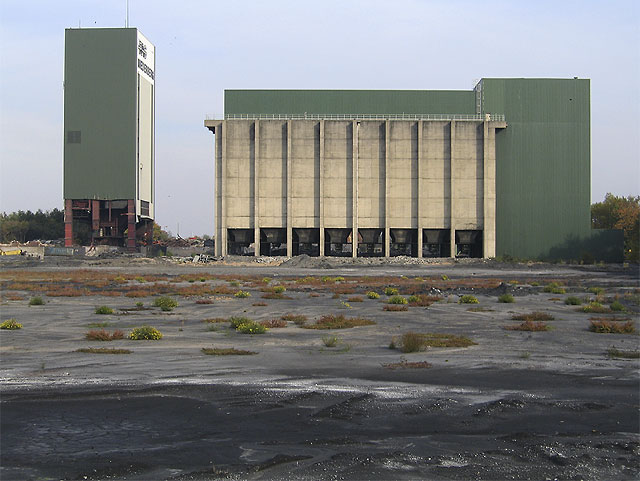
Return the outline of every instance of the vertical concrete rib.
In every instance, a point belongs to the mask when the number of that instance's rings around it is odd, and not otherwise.
[[[226,163],[228,159],[227,150],[227,129],[227,120],[222,120],[221,159],[221,182],[220,186],[221,198],[221,231],[220,235],[221,249],[221,256],[227,256],[227,230],[226,191],[226,182],[225,182],[227,174]]]
[[[214,249],[215,255],[220,256],[222,255],[221,241],[221,224],[222,226],[221,204],[221,146],[222,124],[220,123],[215,126],[214,151],[215,192],[215,232]]]
[[[254,186],[254,217],[253,221],[254,231],[254,256],[260,256],[260,224],[259,179],[260,140],[260,121],[255,119],[254,126],[254,154],[253,173],[252,171]]]
[[[319,126],[319,200],[318,198],[319,206],[319,256],[325,256],[325,243],[324,220],[324,167],[325,145],[325,121],[320,119]]]
[[[358,147],[358,142],[360,122],[354,120],[352,123],[352,257],[357,258],[358,242],[358,162],[359,156]]]
[[[453,119],[450,123],[450,236],[450,244],[451,248],[450,257],[456,257],[455,231],[456,227],[455,202],[455,184],[454,180],[455,170],[455,137],[456,123]]]
[[[423,239],[423,231],[422,214],[420,209],[422,192],[421,187],[421,171],[423,136],[423,121],[419,120],[417,123],[417,157],[416,174],[417,178],[415,199],[416,203],[416,220],[418,232],[417,233],[417,257],[422,259],[423,255],[422,249]]]
[[[389,180],[388,175],[390,164],[389,160],[390,140],[390,120],[385,120],[385,158],[384,179],[385,187],[384,210],[384,253],[385,257],[390,257],[390,237],[389,214]]]
[[[483,122],[483,257],[487,258],[491,257],[495,257],[496,228],[495,219],[496,202],[495,197],[495,147],[494,143],[495,129],[490,126],[488,121]]]
[[[286,229],[287,251],[287,256],[291,257],[293,252],[292,247],[292,211],[291,213],[292,205],[292,177],[291,166],[292,158],[291,160],[292,144],[292,121],[288,119],[286,132],[287,140],[286,165]]]

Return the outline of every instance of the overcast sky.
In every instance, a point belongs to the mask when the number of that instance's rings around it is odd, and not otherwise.
[[[205,116],[222,116],[224,88],[321,89],[471,89],[481,77],[578,77],[591,79],[592,150],[592,201],[600,201],[607,192],[622,195],[640,195],[640,4],[637,0],[525,1],[458,0],[332,1],[195,1],[129,0],[129,25],[138,28],[156,47],[156,221],[167,229],[182,236],[213,233],[213,135],[202,126]],[[126,0],[0,0],[0,212],[62,208],[62,126],[64,28],[124,27],[126,15]]]

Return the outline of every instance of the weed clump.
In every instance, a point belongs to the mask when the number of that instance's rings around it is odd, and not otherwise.
[[[379,299],[380,295],[376,292],[372,291],[370,291],[366,293],[367,298],[372,299]]]
[[[618,300],[614,300],[610,305],[610,310],[613,311],[617,312],[624,311],[625,309],[622,303],[621,304]]]
[[[129,339],[134,340],[160,340],[163,336],[161,332],[155,328],[150,326],[141,326],[133,329],[129,335]]]
[[[40,305],[44,305],[44,302],[42,298],[38,296],[34,296],[36,297],[32,297],[29,301],[29,306]]]
[[[234,295],[234,297],[239,298],[247,298],[251,296],[251,294],[247,291],[238,290]]]
[[[568,305],[581,305],[583,300],[575,296],[570,296],[565,299],[565,304]]]
[[[375,322],[367,319],[354,317],[355,318],[347,318],[343,315],[324,315],[313,324],[303,325],[301,327],[309,329],[340,329],[371,325],[375,325]]]
[[[268,328],[285,328],[287,325],[286,321],[285,321],[281,319],[273,319],[271,320],[261,321],[260,324],[265,327]]]
[[[114,313],[113,309],[107,306],[100,306],[95,309],[95,314],[103,315],[107,315],[112,314]]]
[[[203,354],[208,355],[224,356],[229,355],[254,355],[258,352],[237,349],[233,348],[202,348],[201,351]]]
[[[165,296],[155,298],[153,306],[158,307],[163,311],[171,311],[178,306],[178,302],[172,298]]]
[[[397,288],[391,287],[386,287],[384,290],[385,295],[388,296],[395,296],[399,294],[399,292]]]
[[[300,314],[286,314],[280,317],[280,319],[284,321],[291,322],[299,326],[303,326],[306,322],[308,320],[307,316]]]
[[[543,292],[557,294],[563,294],[567,291],[556,282],[552,282],[548,284],[543,288]]]
[[[213,300],[209,299],[199,299],[194,303],[202,305],[206,305],[213,304],[214,302]]]
[[[112,334],[103,329],[100,330],[91,330],[86,333],[85,337],[87,340],[98,341],[106,341],[119,340],[124,338],[124,333],[120,330],[115,330]]]
[[[322,341],[323,339],[323,344],[327,347],[335,347],[340,342],[340,338],[338,336],[334,335],[330,335],[328,336],[323,336]]]
[[[526,320],[520,324],[516,325],[505,326],[504,329],[508,330],[525,331],[535,332],[538,331],[545,331],[549,330],[549,326],[545,322],[529,320]]]
[[[286,290],[285,286],[281,285],[278,285],[273,287],[272,291],[277,294],[281,294],[285,292]]]
[[[530,313],[524,314],[513,315],[511,318],[512,320],[531,321],[531,322],[536,321],[549,321],[554,320],[554,317],[550,314],[538,311],[535,311]]]
[[[388,369],[394,370],[397,369],[414,369],[429,368],[433,366],[426,361],[416,361],[412,362],[405,360],[394,363],[389,363],[381,365]]]
[[[129,354],[133,351],[127,349],[105,348],[81,348],[76,350],[76,352],[84,353],[99,354]]]
[[[636,331],[633,321],[622,322],[603,320],[598,321],[590,321],[589,331],[599,333],[629,334],[634,334]]]
[[[11,330],[17,330],[23,328],[22,324],[18,323],[16,319],[7,319],[0,324],[0,329]]]
[[[620,350],[613,347],[607,350],[607,355],[612,358],[619,358],[636,359],[640,359],[640,351],[626,350]]]
[[[587,313],[604,313],[611,312],[611,309],[607,307],[602,305],[601,303],[594,301],[592,301],[587,305],[581,308],[581,311]]]
[[[388,304],[383,306],[383,310],[386,311],[395,312],[408,311],[408,307],[405,305],[390,305]]]
[[[479,302],[477,298],[475,296],[471,295],[464,295],[460,297],[459,302],[461,304],[478,304]]]
[[[392,304],[401,305],[408,304],[408,300],[404,297],[399,295],[393,295],[387,300],[388,304]]]
[[[605,291],[605,289],[600,287],[592,287],[588,289],[588,292],[592,293],[598,296],[599,295],[603,294]]]
[[[266,332],[267,328],[263,325],[254,321],[249,321],[251,322],[242,323],[236,326],[236,331],[245,334],[262,334]]]
[[[224,318],[212,318],[208,319],[203,319],[202,322],[209,323],[221,323],[228,322],[228,320]]]
[[[351,302],[363,302],[363,298],[359,296],[352,296],[346,299],[348,300],[346,301]]]
[[[508,293],[506,293],[498,297],[498,302],[501,303],[514,303],[515,301],[514,296]]]

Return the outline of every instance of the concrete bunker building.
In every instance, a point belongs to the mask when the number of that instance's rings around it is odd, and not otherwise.
[[[154,215],[154,192],[155,154],[154,150],[155,112],[155,46],[135,28],[65,29],[64,94],[64,179],[65,245],[72,246],[74,242],[74,227],[84,223],[89,227],[92,243],[127,246],[130,250],[136,248],[138,239],[151,240]]]
[[[248,253],[253,245],[255,255],[287,254],[366,256],[463,257],[578,258],[587,251],[610,261],[621,256],[620,232],[590,230],[590,80],[575,79],[483,79],[470,91],[271,90],[225,90],[223,119],[206,119],[204,125],[214,134],[216,255]]]

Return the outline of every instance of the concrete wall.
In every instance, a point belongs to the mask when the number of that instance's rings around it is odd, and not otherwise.
[[[216,236],[216,255],[226,255],[227,243],[226,229],[255,229],[255,240],[260,238],[260,228],[286,228],[289,254],[293,228],[319,228],[322,242],[325,228],[357,229],[362,228],[385,228],[385,254],[389,255],[389,229],[414,229],[418,234],[418,244],[422,245],[422,229],[451,229],[452,241],[456,230],[483,230],[484,257],[495,256],[495,128],[505,128],[504,122],[481,121],[375,120],[255,120],[207,120],[204,124],[216,134]]]

